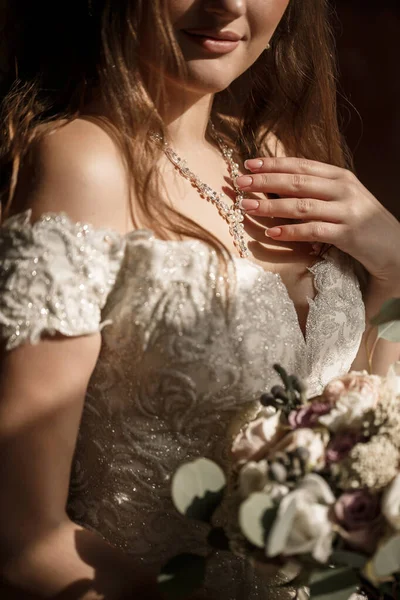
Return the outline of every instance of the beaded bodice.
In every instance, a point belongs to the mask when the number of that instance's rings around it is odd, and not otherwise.
[[[71,478],[69,512],[76,521],[100,533],[108,540],[156,570],[167,558],[183,551],[203,552],[207,528],[183,520],[172,507],[169,490],[171,475],[180,463],[196,456],[208,456],[223,465],[229,458],[229,435],[234,424],[253,412],[260,393],[278,381],[271,364],[277,362],[308,380],[309,395],[316,395],[330,379],[349,370],[358,349],[365,324],[364,304],[350,258],[333,248],[311,268],[317,295],[310,299],[305,338],[300,328],[295,307],[281,278],[244,258],[236,258],[228,267],[229,301],[220,275],[216,253],[201,241],[160,241],[149,230],[139,230],[124,236],[72,222],[64,215],[46,215],[32,227],[28,211],[10,219],[1,230],[0,315],[0,334],[10,349],[28,340],[38,340],[42,334],[59,331],[66,335],[89,334],[102,328],[102,348],[88,388]],[[268,592],[244,561],[220,554],[215,557],[201,597],[246,600],[287,597],[283,594]]]

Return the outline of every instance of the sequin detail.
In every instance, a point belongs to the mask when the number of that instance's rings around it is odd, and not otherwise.
[[[94,531],[156,572],[169,557],[182,552],[205,552],[208,527],[179,517],[170,500],[170,477],[180,463],[204,455],[226,467],[229,460],[229,441],[232,430],[257,410],[257,400],[262,391],[279,381],[271,363],[280,362],[289,370],[309,379],[309,395],[317,394],[332,377],[346,373],[356,355],[365,326],[365,310],[350,258],[334,250],[312,268],[317,295],[311,300],[305,339],[301,331],[296,311],[281,277],[242,257],[234,260],[227,275],[234,283],[231,302],[226,309],[216,253],[201,241],[158,241],[150,230],[138,230],[124,237],[89,229],[80,245],[82,225],[74,225],[63,215],[42,218],[37,237],[23,216],[2,233],[3,252],[7,249],[6,268],[1,293],[2,336],[13,335],[18,318],[24,319],[26,304],[37,301],[37,311],[53,298],[53,289],[68,302],[69,312],[78,314],[78,322],[69,323],[68,332],[78,335],[83,328],[99,327],[100,317],[113,323],[102,331],[102,349],[89,384],[73,464],[68,511],[73,520]],[[204,588],[195,598],[211,600],[287,600],[293,596],[290,591],[270,589],[245,560],[218,552],[212,561]],[[89,268],[100,285],[87,288],[97,307],[96,318],[81,308],[82,293],[77,282]],[[25,338],[42,329],[42,316],[34,312],[35,325],[25,330]],[[43,284],[37,292],[31,283],[33,264]],[[50,326],[60,331],[61,313],[53,312]],[[19,274],[13,285],[13,273]]]
[[[107,539],[156,571],[170,557],[181,552],[205,552],[207,527],[179,517],[170,500],[170,477],[181,462],[205,455],[224,466],[229,462],[229,435],[232,428],[257,409],[256,402],[261,392],[279,381],[271,363],[279,361],[291,372],[295,371],[309,378],[313,393],[318,393],[332,375],[347,372],[356,354],[364,328],[364,307],[358,286],[348,262],[334,255],[328,256],[312,268],[318,293],[311,304],[305,341],[299,325],[296,310],[280,277],[245,259],[237,258],[232,266],[236,273],[236,288],[232,291],[234,300],[227,313],[217,285],[219,276],[216,254],[203,243],[195,241],[166,242],[155,239],[150,233],[136,234],[127,237],[126,256],[118,283],[109,296],[104,316],[113,320],[113,326],[104,330],[102,352],[89,386],[76,454],[69,506],[70,515],[79,522],[99,532]],[[270,590],[245,561],[219,552],[213,561],[203,590],[196,598],[238,600],[285,600],[291,597],[289,590]]]
[[[90,225],[79,223],[73,224],[66,215],[47,213],[31,225],[31,209],[8,218],[0,230],[0,339],[6,342],[6,349],[10,350],[27,341],[37,343],[43,334],[54,335],[57,331],[67,336],[82,335],[97,332],[107,323],[101,323],[101,310],[113,285],[123,257],[124,242],[117,233],[103,230],[94,230]]]

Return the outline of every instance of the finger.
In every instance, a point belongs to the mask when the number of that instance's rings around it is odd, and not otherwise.
[[[281,196],[288,197],[294,197],[313,198],[330,201],[344,196],[345,192],[344,187],[338,181],[324,178],[307,175],[266,173],[241,176],[235,181],[241,190],[248,192],[275,193]]]
[[[318,220],[339,223],[344,221],[345,216],[343,207],[339,203],[307,198],[287,198],[271,199],[270,198],[257,200],[251,199],[246,199],[242,200],[241,205],[246,214],[263,217],[279,217],[291,219],[308,220]],[[255,206],[258,202],[258,208],[250,208]]]
[[[324,177],[329,179],[350,178],[354,178],[354,175],[348,170],[332,165],[302,158],[290,157],[262,157],[245,161],[245,167],[252,172],[257,173],[282,173],[311,175],[319,177]]]
[[[343,238],[345,237],[346,231],[343,225],[334,223],[316,222],[284,225],[267,229],[264,234],[268,237],[274,238],[284,241],[291,241],[318,242],[332,244],[338,246],[343,245]]]

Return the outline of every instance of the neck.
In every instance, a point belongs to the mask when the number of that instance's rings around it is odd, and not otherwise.
[[[187,93],[184,98],[182,93],[180,98],[171,96],[167,105],[163,107],[162,116],[167,128],[170,143],[176,148],[181,150],[190,149],[194,144],[197,146],[206,144],[206,132],[210,116],[213,99],[213,95],[209,94],[201,96],[190,97]]]

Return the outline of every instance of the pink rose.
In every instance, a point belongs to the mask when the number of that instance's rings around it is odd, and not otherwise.
[[[382,392],[383,384],[383,380],[378,376],[370,375],[366,372],[352,372],[344,376],[333,381],[326,386],[322,395],[323,400],[332,403],[332,409],[328,414],[320,416],[320,423],[333,432],[337,432],[344,429],[360,429],[366,414],[377,406]]]
[[[334,519],[341,529],[340,535],[352,549],[358,550],[369,553],[374,553],[379,537],[381,528],[383,523],[380,510],[380,496],[371,494],[365,490],[359,490],[342,494],[334,505],[333,510]]]
[[[359,443],[362,439],[359,433],[354,431],[345,431],[340,433],[333,437],[328,446],[326,454],[326,460],[333,463],[338,462],[344,459],[357,443]]]
[[[300,408],[289,413],[288,418],[289,424],[293,429],[302,428],[311,428],[319,424],[319,417],[328,413],[332,408],[330,404],[326,402],[314,402]]]
[[[375,402],[378,402],[382,385],[382,381],[380,377],[375,375],[370,375],[365,371],[361,372],[353,371],[339,378],[332,380],[325,388],[322,395],[324,400],[330,403],[335,404],[339,401],[341,396],[345,395],[349,392],[355,393],[363,397],[373,398]]]
[[[257,461],[264,457],[268,452],[270,448],[274,446],[282,436],[284,432],[280,426],[280,412],[268,417],[261,417],[251,422],[245,426],[233,442],[232,449],[233,460],[239,464],[242,464],[249,461]]]

